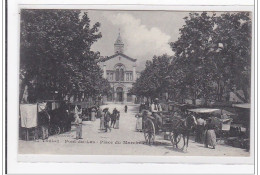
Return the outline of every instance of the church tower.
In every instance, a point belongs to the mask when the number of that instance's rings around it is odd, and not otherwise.
[[[114,48],[115,54],[119,53],[123,53],[124,51],[124,42],[123,44],[122,39],[120,35],[120,31],[117,38],[117,39],[114,44]]]

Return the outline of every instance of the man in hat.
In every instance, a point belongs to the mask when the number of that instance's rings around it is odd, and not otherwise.
[[[109,127],[110,115],[111,115],[109,111],[108,112],[108,108],[106,108],[103,110],[104,114],[104,118],[105,132],[107,132],[108,128],[111,132],[111,128]]]
[[[155,119],[156,121],[156,125],[157,125],[160,130],[162,126],[162,117],[160,115],[161,110],[162,112],[162,108],[160,104],[159,103],[159,99],[157,98],[155,98],[153,104],[152,102],[151,109],[152,115]]]

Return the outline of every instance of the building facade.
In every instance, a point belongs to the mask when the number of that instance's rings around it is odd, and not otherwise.
[[[114,55],[108,57],[102,58],[99,64],[101,68],[103,71],[103,77],[106,78],[109,82],[112,89],[112,91],[108,96],[104,96],[103,99],[104,102],[118,102],[125,103],[130,102],[134,103],[136,99],[135,95],[132,95],[129,91],[132,87],[137,78],[139,77],[140,73],[136,71],[136,63],[137,59],[132,58],[124,54],[124,44],[121,37],[119,32],[118,38],[117,38],[115,42],[114,45]]]

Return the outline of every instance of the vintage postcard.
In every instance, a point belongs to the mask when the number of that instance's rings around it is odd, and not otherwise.
[[[251,11],[204,11],[144,10],[58,9],[40,9],[20,8],[19,101],[19,127],[18,155],[98,155],[183,156],[242,157],[249,157],[252,150],[251,140],[252,128],[250,124],[253,120],[252,109],[252,89],[251,85],[252,67],[252,41],[253,35]]]

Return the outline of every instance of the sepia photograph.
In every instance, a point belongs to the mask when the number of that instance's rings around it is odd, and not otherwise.
[[[19,122],[18,155],[102,155],[181,156],[245,157],[249,157],[252,152],[252,127],[251,123],[253,119],[252,108],[254,101],[252,97],[251,78],[253,73],[252,60],[252,43],[253,35],[251,11],[200,11],[146,10],[56,9],[37,9],[21,8],[19,14],[20,35],[19,46],[19,112],[18,118]]]

